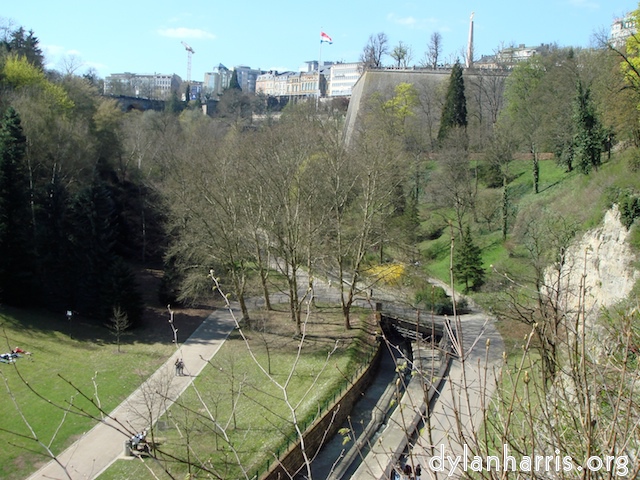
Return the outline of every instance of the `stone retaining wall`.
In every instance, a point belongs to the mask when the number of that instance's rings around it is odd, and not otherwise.
[[[313,457],[318,450],[322,447],[325,441],[335,435],[350,413],[354,404],[360,399],[362,394],[373,380],[381,355],[382,349],[379,343],[372,361],[359,375],[341,397],[336,400],[331,408],[327,409],[323,416],[317,420],[304,434],[305,448],[309,457]],[[260,478],[263,480],[280,480],[293,477],[304,465],[304,459],[299,440],[280,458],[279,463],[275,463],[265,475]]]

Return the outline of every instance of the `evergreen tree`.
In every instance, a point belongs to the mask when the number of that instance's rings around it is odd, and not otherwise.
[[[446,137],[451,129],[457,127],[466,128],[467,124],[467,115],[465,91],[463,76],[463,70],[459,62],[456,62],[452,69],[449,83],[442,112],[440,125],[438,135],[438,140],[443,141]]]
[[[38,252],[37,260],[38,264],[38,285],[43,304],[52,311],[64,311],[73,307],[73,287],[76,277],[76,265],[74,265],[75,251],[69,237],[72,227],[69,217],[69,195],[66,187],[56,174],[52,179],[51,183],[41,192],[37,200],[38,206],[36,243]]]
[[[143,299],[131,268],[118,256],[109,267],[102,279],[102,288],[100,294],[100,307],[99,318],[103,320],[108,320],[114,309],[119,309],[126,315],[131,326],[134,327],[138,325],[142,317],[143,309]]]
[[[32,30],[26,33],[23,27],[21,27],[11,33],[10,38],[6,43],[6,48],[9,53],[13,53],[19,57],[25,57],[30,64],[41,70],[44,70],[44,56],[41,49],[39,47],[39,41]]]
[[[71,295],[69,296],[70,308],[103,322],[109,320],[116,306],[126,313],[131,324],[135,326],[141,318],[143,309],[143,301],[132,271],[118,252],[118,241],[121,237],[121,231],[124,226],[121,216],[122,208],[117,199],[117,189],[109,186],[106,182],[96,177],[91,185],[84,188],[71,202],[69,209],[69,234],[73,258],[67,262]]]
[[[184,107],[187,108],[191,99],[191,88],[190,84],[187,84],[185,90],[185,96]]]
[[[576,98],[574,104],[574,115],[573,117],[575,126],[574,145],[573,151],[575,160],[579,169],[583,173],[588,174],[592,168],[597,170],[601,163],[601,157],[604,147],[605,137],[603,128],[596,112],[594,104],[591,98],[591,92],[589,88],[582,85],[582,82],[578,81]]]
[[[459,248],[454,250],[453,267],[453,271],[458,281],[464,282],[465,288],[465,294],[472,290],[476,290],[484,283],[485,273],[482,264],[481,250],[473,241],[468,225],[465,231]]]
[[[89,316],[100,317],[106,313],[110,315],[112,305],[106,306],[102,304],[102,290],[104,283],[108,281],[108,274],[111,266],[117,259],[114,250],[117,234],[117,224],[115,212],[115,204],[110,191],[106,184],[98,179],[94,179],[93,183],[81,190],[70,203],[70,215],[71,225],[68,234],[71,240],[74,256],[69,262],[69,268],[72,272],[72,289],[73,295],[71,308]]]
[[[170,113],[180,113],[184,108],[184,102],[181,102],[176,91],[172,91],[170,97],[165,101],[165,105],[164,110]]]
[[[238,79],[237,70],[234,70],[232,74],[232,75],[228,89],[233,90],[242,90],[241,86]]]
[[[21,304],[30,300],[33,270],[31,264],[33,256],[31,249],[32,230],[28,175],[24,159],[26,152],[26,138],[23,133],[19,115],[13,108],[9,108],[0,123],[0,297],[4,303]]]

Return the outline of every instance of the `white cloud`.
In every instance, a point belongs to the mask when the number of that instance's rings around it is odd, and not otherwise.
[[[63,55],[65,52],[65,48],[61,46],[57,45],[47,44],[40,44],[41,48],[45,56],[54,56]]]
[[[88,61],[90,62],[84,62],[83,65],[88,69],[92,68],[99,72],[107,69],[108,67],[104,63],[98,62],[92,62]]]
[[[410,27],[414,27],[417,23],[418,22],[415,18],[411,16],[405,17],[399,17],[394,14],[389,14],[388,19],[394,23],[401,25]]]
[[[412,16],[400,16],[394,13],[389,13],[387,16],[387,20],[398,25],[409,28],[416,29],[432,29],[438,25],[438,20],[434,18],[416,18]]]
[[[177,38],[206,39],[214,39],[217,37],[213,34],[200,29],[194,29],[183,27],[178,28],[170,28],[160,29],[157,31],[159,35],[172,38]]]
[[[591,10],[596,10],[600,8],[600,6],[597,2],[590,0],[569,0],[569,2],[573,7]]]

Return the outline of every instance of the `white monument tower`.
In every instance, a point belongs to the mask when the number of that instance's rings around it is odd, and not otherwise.
[[[471,68],[473,64],[473,24],[474,12],[472,12],[470,19],[469,33],[468,44],[466,59],[466,69]]]

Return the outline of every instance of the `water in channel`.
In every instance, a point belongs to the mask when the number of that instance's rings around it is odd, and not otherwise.
[[[350,417],[350,422],[346,422],[340,427],[350,429],[350,440],[343,444],[343,435],[337,434],[328,441],[311,464],[311,468],[313,479],[325,479],[329,478],[337,463],[346,453],[353,444],[354,439],[357,439],[371,420],[374,409],[384,392],[390,385],[394,385],[397,377],[396,368],[397,359],[401,356],[397,348],[389,348],[382,346],[383,350],[375,377],[360,399],[353,407]],[[355,459],[342,476],[342,480],[350,478],[359,465],[361,455],[356,455]],[[305,469],[295,478],[302,480],[307,478]],[[366,451],[363,451],[362,456],[366,455]]]

